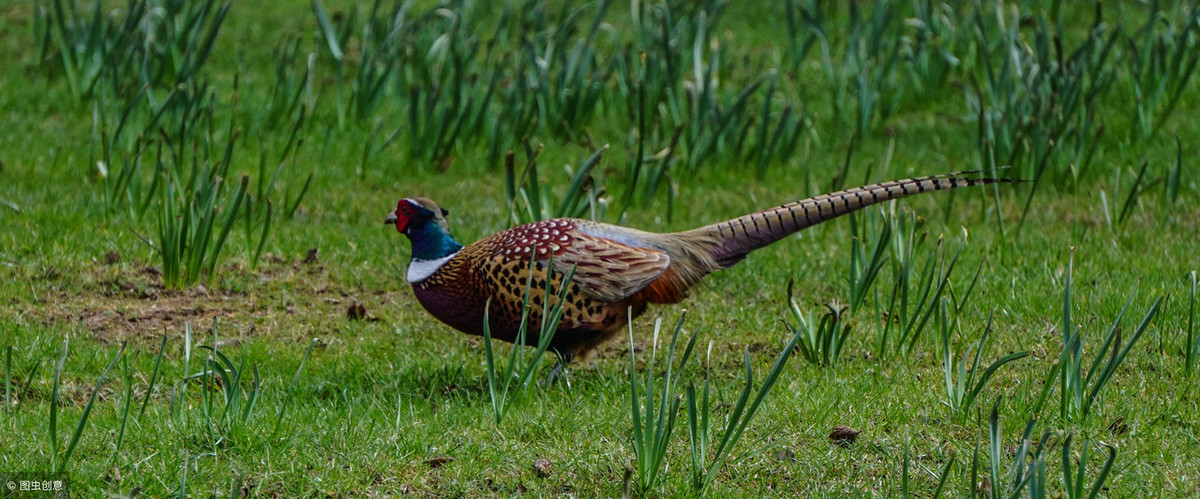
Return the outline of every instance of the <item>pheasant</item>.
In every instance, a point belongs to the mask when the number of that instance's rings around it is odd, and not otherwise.
[[[879,202],[927,192],[1011,181],[1007,179],[969,177],[972,171],[879,183],[815,197],[683,232],[655,233],[598,222],[568,218],[550,219],[517,226],[464,246],[452,238],[445,216],[449,213],[428,198],[402,198],[384,222],[411,239],[412,254],[406,277],[418,301],[437,319],[467,334],[482,335],[486,308],[492,338],[516,342],[525,298],[529,294],[530,324],[538,324],[543,311],[557,302],[558,292],[546,297],[546,280],[551,279],[552,290],[558,290],[568,273],[574,271],[564,298],[562,317],[549,344],[564,366],[576,358],[586,359],[650,304],[668,304],[682,302],[690,288],[708,274],[735,265],[751,252],[808,227]],[[536,328],[529,328],[525,344],[538,344]]]

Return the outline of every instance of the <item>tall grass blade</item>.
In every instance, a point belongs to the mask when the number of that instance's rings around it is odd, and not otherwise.
[[[293,401],[301,373],[315,346],[320,342],[319,338],[313,338],[301,359],[296,370],[286,388],[286,395],[275,417],[275,423],[271,435],[271,439],[274,440],[278,434],[287,411]]]
[[[100,375],[87,403],[84,408],[79,421],[68,442],[67,448],[61,457],[57,455],[56,444],[52,444],[51,472],[55,473],[64,470],[72,455],[80,438],[98,394],[99,388],[111,370],[123,356],[127,345],[123,343],[112,360]],[[52,397],[51,420],[51,438],[56,440],[57,397],[57,392],[63,364],[65,360],[67,351],[67,343],[64,339],[63,355],[56,369],[54,393]]]
[[[728,418],[720,440],[714,452],[714,460],[708,469],[698,490],[702,490],[713,482],[722,468],[733,457],[732,450],[742,436],[751,421],[758,412],[767,395],[778,379],[801,338],[801,332],[797,329],[776,358],[749,406],[746,405],[753,390],[754,378],[752,366],[748,348],[744,350],[745,382],[743,389]],[[708,413],[709,409],[705,405],[703,412]],[[689,421],[696,419],[689,414]],[[694,405],[689,401],[689,407]]]
[[[1174,136],[1177,145],[1175,163],[1169,174],[1167,184],[1167,190],[1168,198],[1172,205],[1176,204],[1179,200],[1180,190],[1182,182],[1182,172],[1183,168],[1182,153],[1182,143],[1179,138]]]
[[[1090,489],[1086,488],[1086,465],[1088,458],[1088,453],[1091,442],[1085,439],[1081,449],[1077,467],[1073,472],[1072,461],[1072,442],[1075,436],[1073,432],[1067,435],[1062,448],[1062,467],[1064,491],[1066,496],[1073,499],[1085,497],[1091,499],[1097,497],[1102,490],[1115,461],[1117,450],[1112,446],[1101,442],[1100,444],[1108,450],[1108,456],[1100,471],[1092,483]]]
[[[154,391],[164,353],[167,340],[167,336],[164,332],[159,351],[155,358],[154,368],[145,393],[139,414],[139,419],[144,415],[149,401]]]
[[[945,486],[950,475],[950,471],[955,463],[955,457],[951,456],[943,466],[940,471],[938,477],[938,481],[933,492],[932,497],[936,499],[941,497]]]
[[[886,260],[885,253],[888,247],[886,241],[890,240],[892,224],[884,223],[873,244],[873,249],[868,257],[864,246],[856,229],[857,217],[851,216],[852,233],[851,250],[851,261],[848,279],[850,292],[850,313],[857,311],[867,296],[880,271]]]
[[[1142,191],[1142,182],[1149,165],[1149,160],[1144,160],[1126,198],[1118,218],[1118,223],[1123,224],[1127,218],[1131,215]]]
[[[338,35],[319,0],[312,0],[311,4],[324,38],[334,59],[338,61],[342,61],[344,56],[340,46]]]
[[[126,430],[130,410],[133,404],[133,372],[130,366],[128,359],[123,357],[121,360],[121,367],[125,388],[125,392],[123,398],[123,405],[117,439],[111,462],[116,463],[123,441]]]
[[[1197,333],[1195,325],[1195,319],[1197,279],[1197,271],[1194,270],[1189,273],[1191,283],[1187,323],[1187,343],[1185,344],[1186,366],[1186,371],[1190,378],[1196,368],[1198,360],[1200,357],[1200,337]]]
[[[57,425],[59,398],[58,398],[61,376],[63,368],[68,351],[68,339],[64,339],[63,342],[62,352],[55,366],[55,373],[52,387],[50,411],[48,425],[49,430],[48,435],[50,441],[51,467],[52,472],[58,472],[58,448]]]
[[[12,399],[12,352],[14,347],[9,344],[6,348],[4,379],[5,383],[4,411],[6,414],[10,414],[13,406]]]
[[[973,401],[994,373],[1005,364],[1031,355],[1029,351],[1022,351],[1013,353],[1005,356],[992,363],[976,381],[974,386],[965,399],[963,405],[964,410],[968,409]],[[971,373],[974,374],[974,367]],[[978,361],[978,357],[976,357],[976,362]],[[970,378],[967,383],[970,383]]]
[[[1116,336],[1117,340],[1113,344],[1112,354],[1099,372],[1097,377],[1093,382],[1091,373],[1099,364],[1099,355],[1085,382],[1092,387],[1083,406],[1083,415],[1086,417],[1096,399],[1099,392],[1111,378],[1130,351],[1152,322],[1166,296],[1160,296],[1153,304],[1125,345],[1123,349],[1120,348],[1119,327],[1115,321],[1111,335]],[[1116,320],[1120,321],[1120,315]]]
[[[1001,426],[998,415],[999,406],[1004,396],[998,396],[990,413],[988,426],[989,432],[990,479],[991,481],[991,495],[993,499],[998,499],[1002,497],[1001,490],[1000,468],[1002,457]]]

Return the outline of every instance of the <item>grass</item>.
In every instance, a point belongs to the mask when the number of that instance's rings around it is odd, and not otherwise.
[[[659,334],[661,330],[661,318],[656,319],[648,358],[645,362],[644,379],[639,379],[632,326],[629,330],[629,378],[630,410],[632,426],[632,446],[635,457],[637,476],[636,490],[642,496],[656,489],[664,466],[683,399],[680,395],[682,373],[687,367],[700,332],[693,332],[683,348],[682,354],[676,355],[686,315],[681,315],[669,339],[664,361],[666,371],[660,380],[656,378],[655,363],[658,359]],[[689,390],[689,424],[694,419],[695,409],[694,395]],[[704,448],[703,444],[694,441],[693,453]],[[694,456],[693,467],[698,466]]]
[[[1062,327],[1063,347],[1059,362],[1061,367],[1060,390],[1061,395],[1060,415],[1061,419],[1076,419],[1085,420],[1089,415],[1100,391],[1107,383],[1150,325],[1160,308],[1165,297],[1161,296],[1152,304],[1139,324],[1129,336],[1126,343],[1122,345],[1123,328],[1120,321],[1136,295],[1137,285],[1117,314],[1089,368],[1084,376],[1083,361],[1084,326],[1075,324],[1072,319],[1071,288],[1073,261],[1069,261],[1065,284]],[[1110,346],[1112,351],[1106,357]]]
[[[702,492],[714,482],[723,468],[729,461],[753,455],[753,451],[738,453],[732,452],[770,392],[783,373],[789,359],[800,341],[801,333],[796,331],[776,357],[758,389],[754,390],[754,368],[748,349],[743,351],[745,374],[743,387],[726,418],[726,426],[717,434],[720,438],[711,441],[718,443],[712,452],[712,461],[707,461],[710,440],[713,436],[710,431],[713,410],[711,393],[712,387],[707,376],[699,397],[691,385],[686,392],[692,465],[692,486],[697,493]]]
[[[661,362],[646,372],[655,312],[705,325],[705,389],[696,384],[697,422],[707,393],[710,429],[732,428],[748,368],[767,373],[786,345],[787,287],[801,313],[834,302],[853,304],[832,361],[784,365],[723,465],[714,467],[714,447],[693,455],[678,430],[644,496],[694,489],[695,463],[706,463],[704,492],[719,496],[1036,494],[1137,496],[1196,495],[1197,351],[1194,274],[1199,212],[1192,156],[1199,144],[1195,9],[1133,2],[1029,4],[775,2],[764,6],[733,2],[526,3],[491,7],[475,2],[353,2],[195,3],[183,10],[157,33],[153,52],[130,51],[129,59],[97,57],[122,44],[147,42],[128,10],[170,2],[76,2],[53,3],[13,2],[0,7],[0,52],[12,55],[0,79],[0,349],[4,350],[5,445],[0,472],[65,469],[79,495],[171,495],[619,495],[635,462],[629,376],[664,376]],[[484,340],[455,333],[425,314],[403,279],[409,249],[401,237],[378,223],[400,197],[425,195],[446,206],[456,238],[469,242],[521,221],[566,213],[661,232],[691,228],[833,189],[899,177],[1008,166],[997,173],[1035,182],[919,196],[790,237],[705,280],[682,306],[659,307],[631,324],[632,340],[609,343],[594,361],[574,366],[570,383],[531,388],[495,425]],[[230,197],[213,201],[211,242],[225,238],[218,258],[200,257],[199,283],[168,285],[155,235],[169,184],[160,163],[180,190],[220,177]],[[186,95],[212,115],[192,124],[174,95]],[[862,431],[844,448],[827,437],[840,424]],[[686,399],[659,412],[654,414],[687,418]],[[985,374],[990,361],[1030,354]],[[701,376],[693,364],[680,381]]]
[[[990,312],[987,322],[978,341],[972,344],[957,357],[952,351],[950,329],[944,299],[941,305],[939,327],[941,331],[942,363],[945,379],[946,396],[945,403],[953,413],[967,414],[978,395],[998,369],[1006,364],[1029,356],[1029,351],[1011,353],[993,362],[980,373],[980,359],[987,344],[987,339],[993,323],[994,311]],[[967,361],[973,350],[974,355],[968,370]]]

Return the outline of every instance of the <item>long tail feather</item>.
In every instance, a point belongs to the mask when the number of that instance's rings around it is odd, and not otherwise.
[[[803,229],[874,204],[922,193],[1003,182],[1017,182],[1017,180],[998,178],[976,178],[968,176],[977,172],[958,172],[947,174],[898,180],[844,190],[782,205],[778,207],[750,214],[690,231],[697,236],[714,237],[720,241],[711,254],[714,261],[723,268],[733,265],[742,259],[750,252],[768,245]]]

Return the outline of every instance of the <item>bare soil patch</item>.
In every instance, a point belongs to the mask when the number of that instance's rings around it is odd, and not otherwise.
[[[165,333],[181,332],[189,323],[194,331],[209,331],[218,323],[221,336],[231,341],[258,332],[316,317],[346,321],[356,319],[373,320],[361,303],[330,278],[324,267],[311,258],[300,258],[290,261],[275,257],[266,258],[254,271],[244,268],[229,268],[224,275],[240,276],[232,286],[208,288],[201,286],[180,290],[166,289],[157,269],[149,266],[120,263],[119,259],[106,257],[76,275],[63,271],[58,280],[80,279],[77,286],[50,286],[29,315],[46,324],[78,324],[92,333],[94,339],[102,343],[149,342]]]

